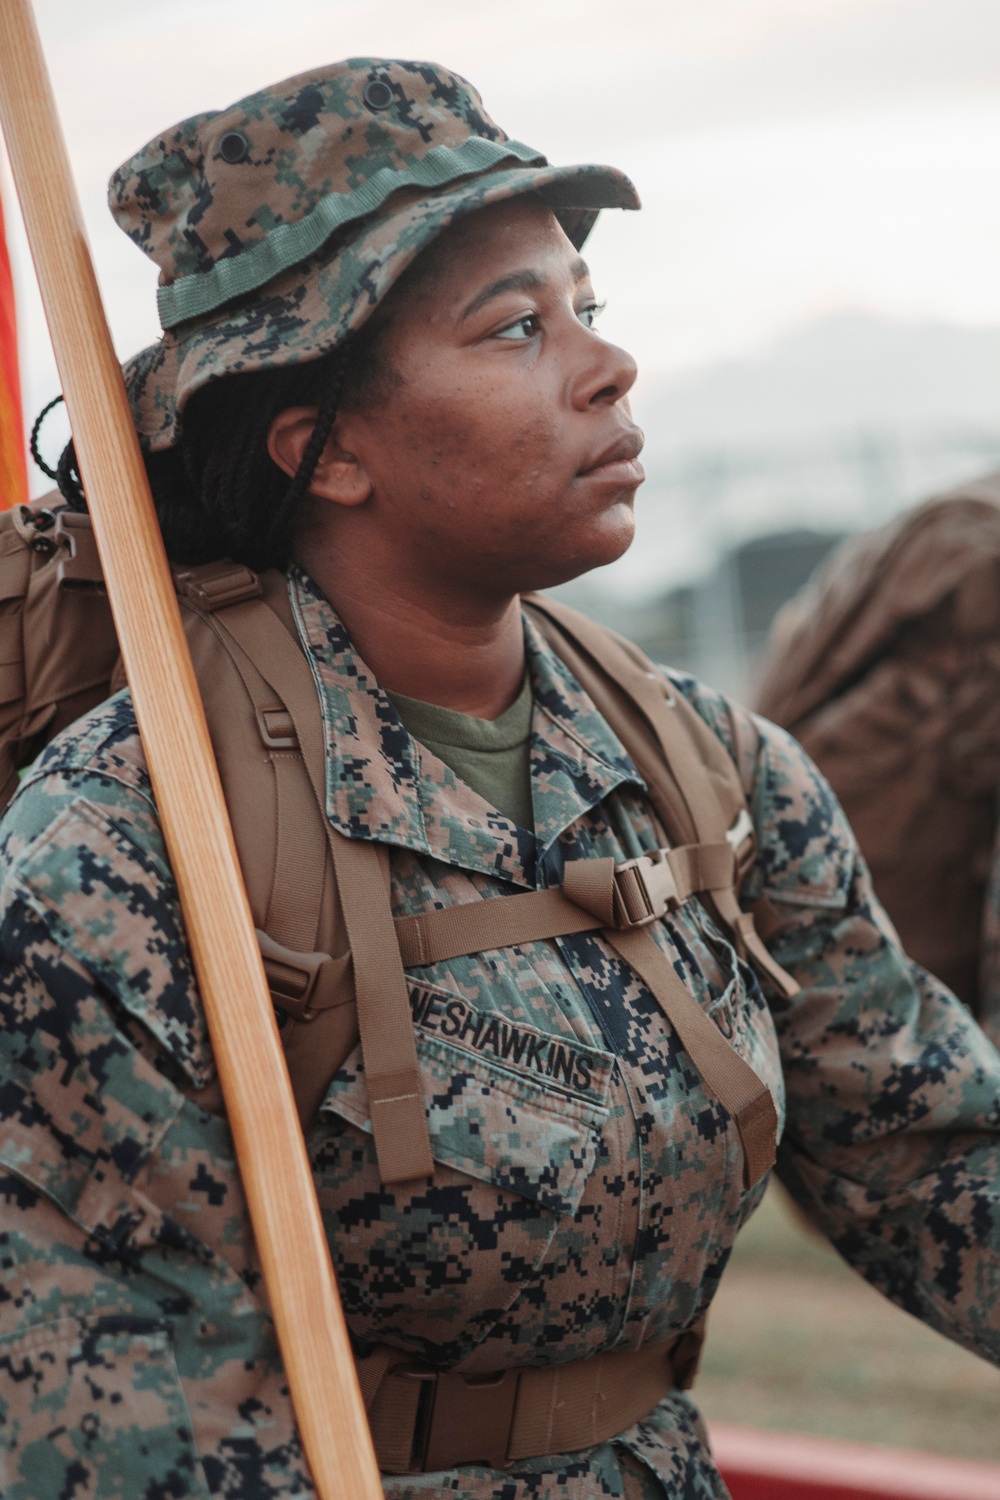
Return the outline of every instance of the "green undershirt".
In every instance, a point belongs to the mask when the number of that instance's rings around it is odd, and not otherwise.
[[[456,775],[505,816],[527,830],[534,829],[530,774],[530,748],[533,701],[530,677],[527,673],[517,699],[498,719],[488,721],[394,693],[388,694],[409,733],[454,771]]]

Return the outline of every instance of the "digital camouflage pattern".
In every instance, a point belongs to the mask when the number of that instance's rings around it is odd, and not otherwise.
[[[0,1250],[0,1489],[6,1500],[181,1500],[285,1500],[312,1494],[290,1412],[183,930],[127,693],[63,733],[40,757],[3,821],[0,903],[0,1188],[4,1204]],[[386,1189],[378,1180],[360,1055],[351,1055],[333,1080],[308,1145],[347,1317],[359,1350],[383,1340],[440,1366],[474,1372],[579,1359],[597,1350],[634,1348],[690,1327],[708,1308],[738,1231],[764,1190],[742,1191],[740,1144],[648,992],[598,934],[581,934],[408,971],[436,1168],[433,1179]],[[744,766],[760,848],[748,895],[766,892],[785,921],[772,949],[804,986],[791,1003],[766,996],[697,900],[655,926],[655,936],[694,994],[773,1090],[785,1125],[778,1172],[850,1262],[892,1299],[984,1357],[1000,1359],[1000,1056],[950,995],[902,956],[873,898],[866,871],[834,798],[792,740],[764,723],[754,761]],[[529,624],[525,628],[534,693],[532,780],[537,836],[514,826],[412,740],[326,602],[294,568],[290,594],[322,702],[328,749],[328,816],[343,833],[392,845],[393,906],[398,915],[555,883],[568,859],[631,858],[664,842],[632,763],[582,690]],[[615,1442],[494,1472],[482,1467],[384,1480],[389,1500],[718,1500],[725,1495],[691,1398],[675,1392]],[[728,746],[732,728],[725,700],[683,676],[671,678]]]
[[[191,393],[220,375],[305,361],[326,353],[359,326],[419,251],[447,225],[477,208],[529,191],[540,192],[560,216],[573,243],[581,245],[602,207],[639,207],[636,191],[624,173],[602,166],[551,167],[543,155],[507,136],[487,115],[475,88],[436,64],[367,58],[333,64],[267,88],[222,111],[199,114],[160,134],[114,173],[109,186],[110,208],[123,230],[160,267],[159,308],[165,338],[132,360],[125,371],[137,427],[149,449],[168,448],[177,438],[179,414]]]

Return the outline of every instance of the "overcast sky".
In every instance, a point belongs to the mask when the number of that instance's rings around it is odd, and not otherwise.
[[[252,0],[36,0],[36,7],[118,350],[123,357],[157,336],[153,268],[114,226],[104,202],[110,171],[162,127],[205,108],[221,107],[269,82],[346,55],[432,58],[471,78],[502,127],[560,162],[602,159],[624,168],[636,181],[645,204],[642,214],[606,213],[587,247],[599,294],[609,299],[603,330],[636,352],[643,370],[669,373],[755,349],[801,322],[850,307],[900,319],[1000,325],[1000,0],[599,0],[506,0],[502,6],[453,0],[297,0],[284,6]],[[3,161],[3,182],[20,299],[26,404],[34,408],[59,389]]]

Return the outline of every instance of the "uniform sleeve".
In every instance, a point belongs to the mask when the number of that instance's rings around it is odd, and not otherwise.
[[[769,996],[782,1052],[788,1116],[777,1165],[780,1179],[848,1261],[891,1300],[981,1356],[1000,1363],[1000,1056],[963,1006],[945,987],[905,956],[873,892],[867,869],[836,797],[804,752],[783,730],[755,719],[756,734],[736,736],[745,745],[757,745],[746,771],[759,843],[759,860],[745,892],[747,899],[766,896],[781,923],[769,944],[774,956],[800,981],[802,993],[790,1003]],[[678,684],[732,750],[731,717],[746,722],[751,716],[687,681]]]
[[[5,1500],[83,1489],[115,1500],[142,1494],[311,1496],[265,1301],[227,1124],[213,1092],[213,1068],[170,875],[144,809],[129,789],[78,777],[43,779],[22,792],[0,827],[0,1176],[3,1293],[0,1297],[0,1473]]]

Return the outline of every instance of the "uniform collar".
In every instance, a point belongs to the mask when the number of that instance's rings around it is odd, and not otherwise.
[[[309,577],[295,566],[289,569],[290,597],[297,626],[316,680],[323,714],[327,756],[327,812],[333,826],[348,837],[382,842],[415,851],[465,869],[532,888],[537,861],[561,833],[623,782],[644,785],[625,749],[570,672],[527,618],[525,624],[527,656],[535,700],[532,728],[532,790],[536,827],[534,838],[515,826],[409,735],[392,703],[355,651],[337,613]]]

